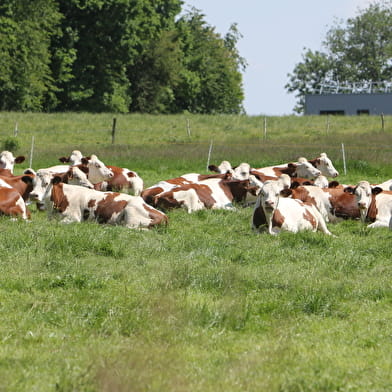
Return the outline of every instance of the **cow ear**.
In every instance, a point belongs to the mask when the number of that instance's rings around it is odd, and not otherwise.
[[[17,163],[21,163],[25,161],[25,157],[23,156],[20,156],[16,157],[14,162]]]
[[[293,189],[295,189],[299,187],[300,185],[301,184],[297,181],[293,181],[291,184],[290,188]]]
[[[304,181],[302,185],[304,186],[313,185],[310,181]]]
[[[297,168],[295,167],[297,166],[292,163],[288,163],[288,168]]]
[[[57,185],[58,184],[62,181],[61,177],[57,176],[56,176],[51,180],[53,181],[51,181],[53,185]]]
[[[77,165],[77,166],[80,170],[86,174],[90,173],[89,172],[89,171],[88,167],[81,165]]]
[[[383,190],[383,189],[379,187],[376,187],[372,188],[372,194],[376,195],[382,192]]]
[[[60,162],[65,163],[69,162],[69,158],[65,157],[60,157],[59,160]]]
[[[81,161],[83,165],[87,165],[89,160],[85,157],[84,156],[81,160]]]
[[[330,183],[329,181],[328,188],[336,188],[339,184],[339,182],[337,181],[331,181]]]
[[[292,189],[283,189],[280,193],[281,196],[286,197],[290,197],[288,196],[292,195]]]
[[[23,176],[21,179],[24,183],[28,184],[32,184],[33,180],[31,177],[26,175],[27,176]]]
[[[344,187],[344,192],[352,194],[356,193],[355,192],[355,188],[350,186],[349,186],[345,188]]]

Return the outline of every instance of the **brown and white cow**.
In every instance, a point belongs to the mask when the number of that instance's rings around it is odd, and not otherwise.
[[[259,230],[263,225],[267,225],[269,234],[275,235],[282,231],[288,231],[296,233],[303,230],[320,231],[326,234],[331,235],[321,214],[313,204],[305,203],[297,199],[287,198],[280,196],[284,186],[281,180],[271,181],[264,183],[255,206],[252,218],[252,227]]]
[[[166,215],[149,205],[139,196],[134,196],[122,193],[114,192],[103,192],[76,185],[70,185],[61,182],[61,178],[56,175],[51,181],[45,192],[44,200],[49,217],[58,214],[61,218],[61,222],[65,223],[80,222],[87,220],[92,220],[102,223],[117,225],[122,225],[134,229],[138,228],[143,229],[151,228],[158,225],[167,223],[168,219]]]
[[[315,186],[301,186],[294,189],[288,189],[281,192],[281,196],[290,197],[308,203],[315,205],[322,215],[326,222],[336,222],[342,219],[355,219],[359,218],[359,210],[355,198],[352,194],[346,192],[342,189],[338,188],[322,188]]]
[[[182,185],[186,185],[198,183],[205,180],[214,178],[221,179],[230,179],[232,174],[215,174],[207,175],[196,173],[188,173],[178,177],[159,182],[147,188],[142,191],[141,195],[145,201],[149,204],[154,205],[154,197],[160,193],[167,192]]]
[[[19,156],[15,157],[12,152],[8,151],[2,151],[0,154],[0,169],[6,169],[13,173],[15,163],[16,165],[25,161],[25,157],[23,156]]]
[[[25,202],[18,191],[0,178],[0,214],[10,216],[13,218],[20,218],[24,220],[30,219],[30,213],[27,207]]]
[[[392,230],[392,191],[384,191],[379,187],[374,187],[367,181],[361,181],[354,187],[347,187],[345,190],[355,195],[360,213],[361,220],[364,222],[367,220],[373,221],[367,227],[371,228],[384,227],[388,227]]]
[[[163,209],[167,209],[183,207],[190,213],[202,209],[227,209],[231,210],[235,209],[232,203],[239,202],[245,202],[249,192],[255,191],[250,185],[248,180],[228,180],[217,178],[210,178],[196,183],[188,184],[184,184],[158,194],[153,197],[153,205]]]
[[[29,198],[29,195],[32,189],[32,185],[31,184],[32,180],[35,176],[34,174],[28,173],[29,174],[25,174],[17,176],[11,175],[13,176],[0,176],[0,180],[6,183],[18,192],[25,202],[27,202]],[[28,177],[30,178],[30,182],[28,182],[24,181],[24,177]]]
[[[118,166],[106,165],[113,172],[113,177],[108,180],[103,182],[96,185],[96,189],[103,191],[121,191],[126,192],[131,191],[135,196],[139,196],[142,192],[144,187],[144,183],[142,179],[137,172],[124,168],[116,167]]]
[[[308,179],[312,179],[316,178],[322,174],[320,170],[316,168],[310,163],[306,159],[302,157],[298,159],[298,162],[260,168],[255,169],[251,169],[250,173],[254,175],[259,179],[264,182],[273,179],[277,179],[280,175],[285,174],[289,175],[291,177],[299,177]]]

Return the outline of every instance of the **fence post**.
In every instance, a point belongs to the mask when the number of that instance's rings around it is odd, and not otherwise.
[[[381,119],[382,131],[384,131],[385,120],[384,119],[384,113],[381,113]]]
[[[191,120],[187,119],[187,133],[188,137],[191,137],[191,134],[190,121]]]
[[[207,166],[207,171],[209,170],[208,168],[210,164],[210,159],[212,150],[213,142],[211,139],[208,155],[207,164],[206,168]]]
[[[342,143],[342,153],[343,161],[344,175],[348,174],[347,173],[346,168],[346,161],[345,154],[344,143]]]
[[[268,118],[264,117],[264,140],[268,139],[267,138],[267,119]]]
[[[34,136],[32,136],[31,146],[30,155],[29,163],[29,167],[32,168],[33,150],[34,152]]]
[[[18,135],[18,124],[16,121],[15,126],[14,133],[14,137],[17,137]]]
[[[112,144],[114,144],[115,140],[116,124],[116,118],[113,118],[112,131]]]

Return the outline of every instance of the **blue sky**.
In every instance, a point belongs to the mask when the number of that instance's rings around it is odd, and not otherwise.
[[[293,114],[293,108],[296,100],[293,94],[287,94],[284,87],[288,80],[287,74],[292,72],[296,64],[301,62],[305,47],[314,50],[322,50],[322,43],[329,28],[334,25],[335,20],[344,21],[351,17],[358,15],[358,9],[363,9],[372,4],[371,0],[272,0],[185,0],[184,9],[196,8],[202,11],[208,24],[215,27],[218,34],[225,35],[232,23],[237,23],[239,30],[243,36],[237,45],[241,56],[247,60],[248,66],[244,74],[245,109],[248,115],[278,115]]]

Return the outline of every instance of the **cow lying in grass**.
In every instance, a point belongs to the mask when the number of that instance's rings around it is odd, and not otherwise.
[[[281,231],[288,231],[296,233],[300,231],[307,230],[315,231],[318,230],[330,236],[331,234],[327,227],[323,217],[316,207],[312,204],[305,203],[300,200],[296,199],[282,197],[280,194],[284,188],[284,183],[281,179],[274,181],[269,181],[265,182],[259,194],[252,217],[252,227],[259,230],[263,225],[267,225],[269,233],[273,235],[277,234]]]
[[[368,225],[369,228],[388,227],[392,230],[392,191],[385,191],[381,188],[377,186],[373,186],[367,181],[361,181],[354,187],[348,187],[344,190],[355,195],[360,214],[361,220],[364,222],[368,220],[374,222]]]
[[[43,199],[47,210],[50,217],[56,214],[60,215],[62,223],[81,222],[87,220],[94,220],[100,223],[104,223],[116,225],[123,225],[131,229],[142,228],[150,228],[163,223],[167,223],[168,219],[166,215],[145,203],[143,199],[139,196],[133,196],[122,193],[112,192],[103,192],[76,185],[71,185],[61,182],[61,177],[55,176],[50,182],[46,189]]]
[[[10,216],[13,218],[20,218],[26,220],[30,218],[30,213],[27,208],[25,202],[19,192],[7,183],[0,179],[0,215],[5,215]]]

